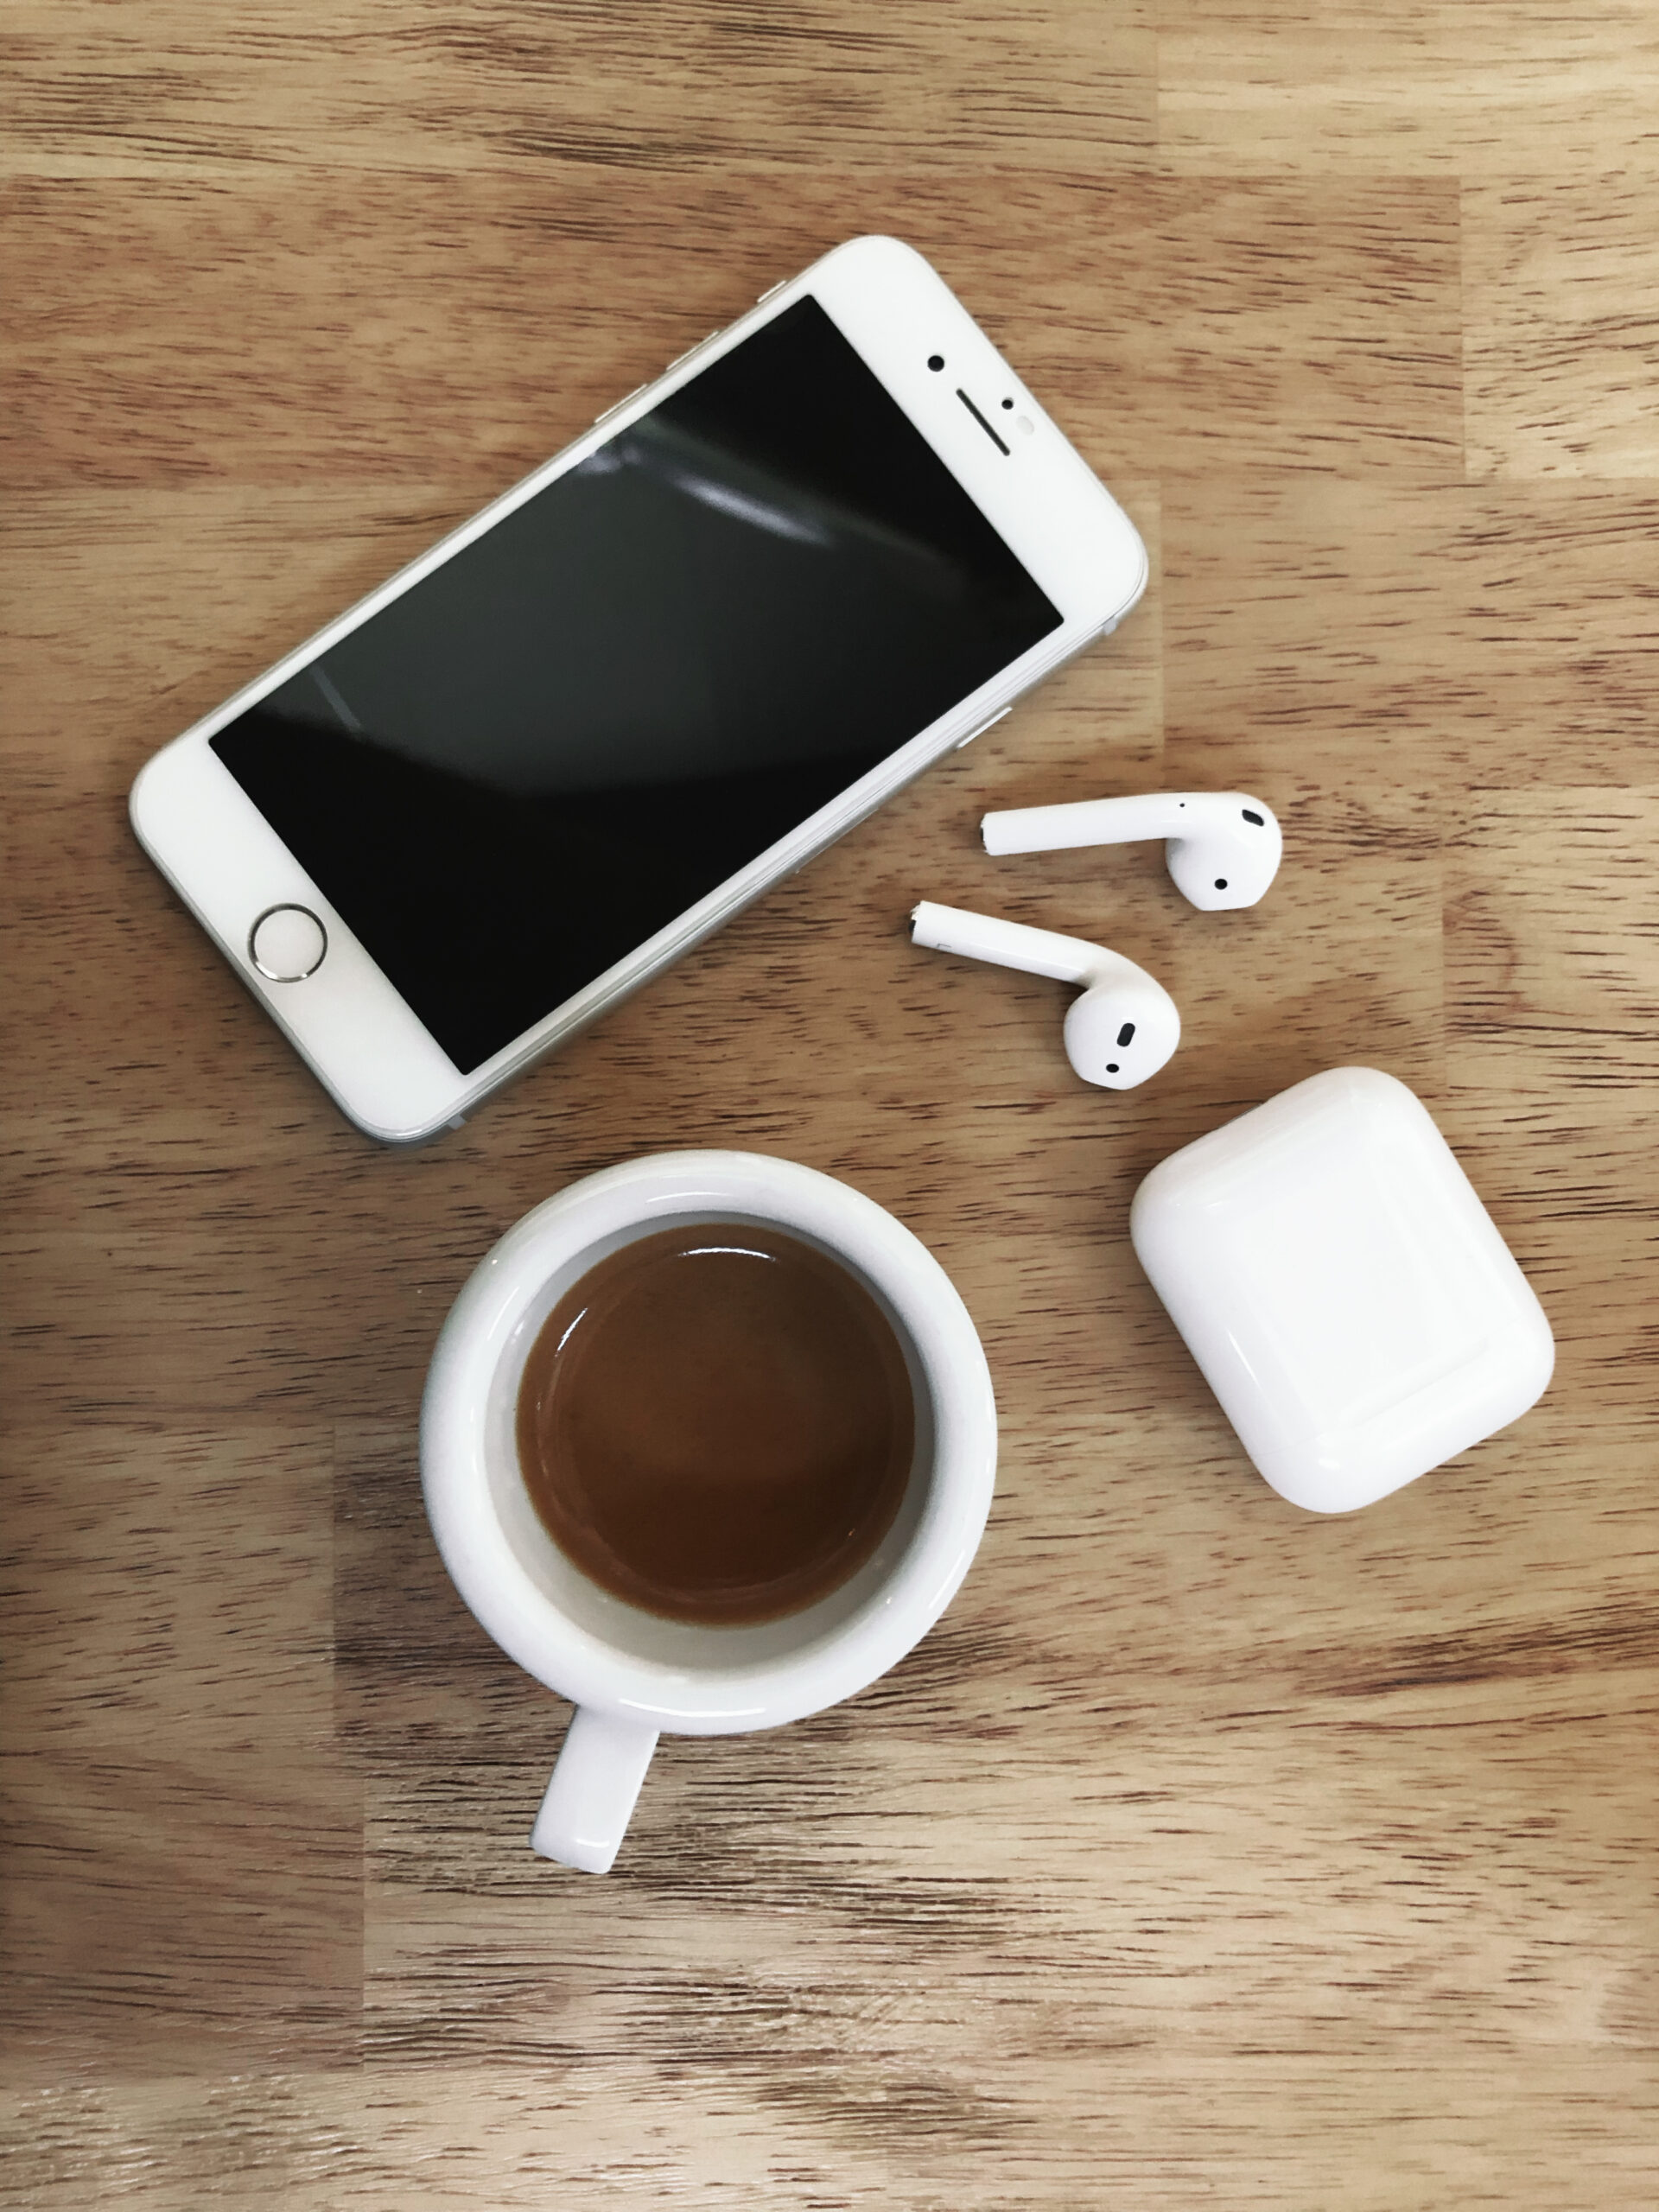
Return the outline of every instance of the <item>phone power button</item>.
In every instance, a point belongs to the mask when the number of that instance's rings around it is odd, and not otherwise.
[[[972,730],[965,737],[957,741],[954,750],[963,749],[1011,712],[1011,706],[1003,709]]]
[[[248,943],[250,957],[257,969],[270,981],[287,982],[306,979],[321,966],[327,948],[327,933],[318,918],[308,909],[292,903],[270,907],[258,916],[251,930]]]

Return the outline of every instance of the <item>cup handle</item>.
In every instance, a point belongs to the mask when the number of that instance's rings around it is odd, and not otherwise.
[[[530,1838],[531,1849],[546,1858],[582,1871],[601,1874],[610,1870],[624,1835],[658,1739],[658,1731],[601,1710],[579,1707],[574,1713]]]

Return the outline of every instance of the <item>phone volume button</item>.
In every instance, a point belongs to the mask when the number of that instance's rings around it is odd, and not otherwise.
[[[620,412],[649,387],[647,383],[643,383],[594,418],[594,427],[601,424]]]
[[[664,376],[670,375],[683,363],[720,334],[717,330],[712,330],[673,360],[663,372]]]

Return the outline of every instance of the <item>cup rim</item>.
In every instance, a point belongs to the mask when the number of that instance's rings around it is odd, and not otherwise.
[[[504,1235],[464,1284],[438,1336],[422,1405],[420,1458],[426,1506],[438,1548],[461,1597],[491,1637],[532,1676],[572,1701],[679,1733],[725,1733],[779,1725],[846,1699],[891,1669],[933,1625],[960,1585],[983,1534],[994,1487],[997,1420],[988,1367],[974,1322],[943,1267],[915,1235],[874,1200],[837,1178],[771,1154],[692,1148],[646,1156],[587,1176],[537,1206]],[[555,1270],[616,1230],[693,1215],[702,1207],[801,1230],[845,1258],[880,1287],[903,1324],[929,1380],[936,1431],[929,1510],[891,1577],[856,1615],[802,1650],[774,1659],[692,1669],[620,1651],[563,1615],[525,1570],[503,1531],[491,1497],[486,1433],[493,1382],[526,1313]]]

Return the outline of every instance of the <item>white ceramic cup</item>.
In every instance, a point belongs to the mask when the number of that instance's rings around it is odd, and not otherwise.
[[[988,1369],[970,1317],[944,1269],[916,1237],[874,1202],[833,1178],[786,1160],[739,1152],[685,1151],[650,1156],[588,1177],[537,1207],[500,1240],[463,1287],[438,1338],[421,1417],[423,1478],[430,1523],[448,1573],[480,1625],[522,1668],[577,1707],[530,1840],[542,1855],[591,1872],[608,1871],[626,1829],[659,1732],[717,1734],[777,1726],[848,1698],[893,1667],[931,1627],[959,1586],[983,1532],[994,1484],[997,1422]],[[915,1391],[917,1448],[909,1484],[893,1525],[870,1559],[837,1591],[782,1620],[735,1628],[684,1624],[648,1613],[602,1590],[563,1554],[543,1525],[521,1478],[516,1446],[516,1405],[525,1359],[546,1318],[579,1276],[625,1244],[667,1228],[707,1221],[776,1226],[834,1256],[866,1284],[898,1331]]]

